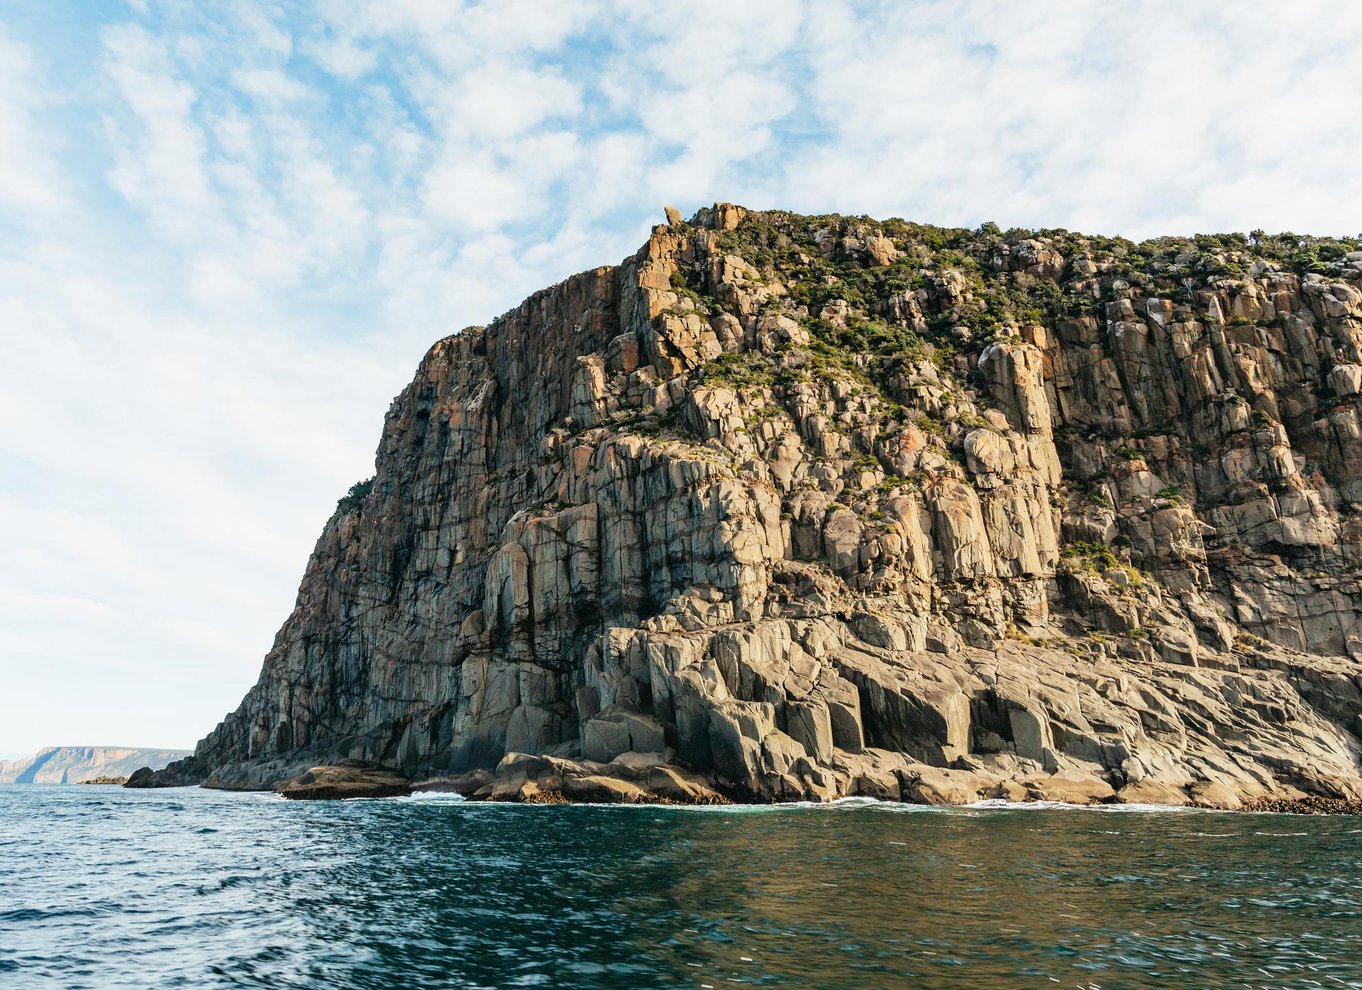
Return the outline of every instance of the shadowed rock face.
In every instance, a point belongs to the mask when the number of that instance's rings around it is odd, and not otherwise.
[[[222,786],[262,786],[321,759],[370,759],[420,777],[494,766],[510,753],[608,762],[625,753],[663,754],[740,799],[827,798],[852,793],[920,800],[972,800],[982,795],[1220,802],[1277,795],[1362,796],[1362,584],[1362,416],[1362,253],[1337,241],[1223,238],[1132,243],[1070,234],[942,230],[894,221],[760,214],[723,204],[657,228],[637,256],[543,290],[491,324],[438,341],[387,415],[372,484],[355,488],[326,526],[257,684],[178,772]]]

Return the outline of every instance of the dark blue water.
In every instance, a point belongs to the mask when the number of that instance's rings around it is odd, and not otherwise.
[[[133,792],[103,787],[0,786],[0,988],[306,987],[311,988],[518,987],[1100,987],[1362,987],[1362,820],[1195,812],[1006,809],[934,810],[872,805],[754,810],[496,806],[409,799],[319,804],[192,790]]]

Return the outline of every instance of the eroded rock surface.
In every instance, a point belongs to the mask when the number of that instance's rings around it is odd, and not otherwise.
[[[345,761],[340,764],[314,767],[295,777],[278,782],[274,789],[285,798],[295,800],[330,800],[403,796],[411,792],[411,782],[407,777],[380,767],[358,761]]]
[[[450,777],[436,777],[416,785],[414,790],[457,793],[471,800],[537,803],[673,804],[724,804],[729,802],[706,778],[671,762],[673,754],[669,751],[654,753],[627,752],[604,764],[592,760],[509,753],[491,770],[476,770]]]
[[[435,344],[387,415],[372,481],[354,487],[325,528],[257,685],[176,773],[231,786],[265,786],[301,761],[372,760],[418,778],[486,772],[482,787],[584,800],[626,799],[648,781],[586,771],[647,755],[638,774],[671,768],[677,784],[741,800],[828,799],[849,795],[950,803],[985,798],[1186,802],[1224,806],[1305,795],[1362,798],[1362,470],[1362,255],[1351,242],[1234,236],[1132,243],[1057,232],[948,231],[895,221],[750,213],[723,203],[659,227],[636,256],[541,291],[485,328],[469,328]]]

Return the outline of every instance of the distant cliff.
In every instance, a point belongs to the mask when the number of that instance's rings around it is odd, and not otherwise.
[[[1059,231],[954,230],[860,217],[806,217],[719,205],[685,222],[673,212],[636,256],[543,290],[494,322],[438,341],[387,415],[373,480],[354,486],[324,530],[256,686],[186,762],[159,780],[259,786],[286,764],[348,757],[379,761],[419,776],[492,766],[513,752],[606,762],[633,752],[673,761],[744,801],[865,794],[929,800],[1056,796],[1223,803],[1278,794],[1362,795],[1362,260],[1356,242],[1260,233],[1132,242]]]
[[[26,783],[57,784],[76,783],[98,777],[127,777],[140,767],[149,766],[157,770],[190,754],[181,750],[154,750],[112,747],[54,747],[43,749],[33,757],[9,761],[0,761],[0,783]]]

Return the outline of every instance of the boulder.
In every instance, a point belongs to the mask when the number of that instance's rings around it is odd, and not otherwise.
[[[397,773],[371,764],[348,762],[339,765],[314,767],[294,778],[276,784],[276,791],[286,798],[294,800],[328,800],[404,796],[412,791],[411,780]]]
[[[1116,797],[1116,793],[1109,783],[1097,777],[1066,774],[1028,777],[1021,781],[1031,799],[1076,804],[1108,803]]]
[[[596,774],[564,777],[561,787],[562,795],[571,801],[583,803],[648,803],[653,797],[648,791],[634,783],[613,777]]]

